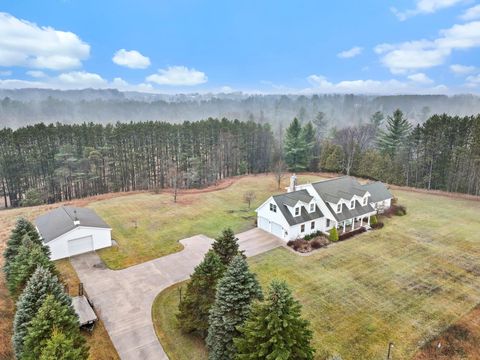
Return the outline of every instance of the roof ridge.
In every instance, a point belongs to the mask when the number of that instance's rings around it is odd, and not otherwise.
[[[311,183],[309,184],[315,184],[327,182],[337,180],[344,178],[354,178],[348,175],[344,175],[342,176],[336,177],[328,179],[323,180],[319,180]]]
[[[74,220],[71,215],[70,215],[66,209],[67,207],[63,205],[61,207],[67,215],[73,222]]]

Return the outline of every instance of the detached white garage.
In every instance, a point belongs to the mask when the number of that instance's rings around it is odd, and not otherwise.
[[[44,243],[49,246],[51,254],[51,259],[55,260],[77,255],[112,246],[111,233],[111,229],[92,209],[62,206],[48,213],[37,218],[35,222],[37,229],[41,236]]]

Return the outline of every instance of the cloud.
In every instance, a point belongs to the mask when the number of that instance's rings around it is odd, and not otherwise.
[[[391,72],[395,74],[429,68],[443,64],[453,50],[466,49],[480,46],[480,21],[477,21],[459,25],[455,25],[448,29],[440,30],[438,39],[432,40],[422,40],[406,42],[398,44],[381,44],[376,46],[374,50],[377,54],[381,55],[381,61],[383,65],[389,68]]]
[[[75,34],[71,32],[59,31],[49,27],[41,27],[25,20],[18,19],[7,13],[0,13],[0,57],[0,66],[19,66],[31,68],[42,68],[56,70],[61,70],[81,67],[82,61],[89,57],[90,50],[90,46],[84,42]]]
[[[190,69],[184,66],[172,66],[165,69],[159,69],[157,74],[153,74],[147,77],[146,81],[155,83],[161,85],[191,86],[205,83],[209,80],[204,72],[198,71],[194,69]]]
[[[465,2],[465,0],[416,0],[416,7],[413,9],[409,9],[404,11],[400,11],[392,6],[391,10],[400,21],[404,21],[409,18],[417,15],[424,14],[433,14],[439,10],[447,8],[452,7],[461,3]]]
[[[480,74],[478,74],[474,76],[469,76],[466,78],[466,82],[467,81],[465,85],[468,87],[476,87],[480,86]]]
[[[0,71],[0,76],[10,76],[12,73],[12,71],[8,70],[2,70],[4,71]]]
[[[335,83],[328,81],[327,78],[321,75],[310,75],[307,79],[312,86],[313,87],[301,90],[305,93],[344,93],[367,94],[416,94],[420,93],[431,94],[444,93],[448,91],[448,88],[444,85],[440,85],[433,87],[423,87],[426,83],[420,83],[417,81],[405,82],[394,79],[384,80],[386,81],[368,79],[364,80],[346,80]]]
[[[352,58],[361,54],[364,48],[356,46],[348,50],[343,51],[337,54],[338,57],[341,58]]]
[[[123,66],[134,69],[144,69],[149,67],[151,63],[149,58],[143,55],[139,52],[135,50],[128,51],[124,49],[119,49],[114,55],[112,59],[113,62],[118,65]]]
[[[457,64],[452,64],[451,66],[450,64],[450,69],[453,73],[458,74],[468,74],[474,72],[476,68],[474,67],[476,66],[468,66]]]
[[[106,86],[108,82],[99,75],[95,73],[91,73],[83,71],[74,71],[76,72],[63,73],[58,76],[59,82],[64,84],[68,86],[71,86],[83,88],[101,88]]]
[[[408,79],[414,82],[422,84],[430,84],[434,82],[433,80],[429,78],[426,74],[422,73],[417,73],[408,76]]]
[[[31,71],[27,71],[26,74],[34,78],[44,78],[48,76],[42,71],[38,70],[29,70]]]
[[[463,20],[468,21],[478,19],[480,18],[480,4],[478,4],[466,10],[460,17]]]

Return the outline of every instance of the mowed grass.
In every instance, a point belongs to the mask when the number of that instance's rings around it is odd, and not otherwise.
[[[313,344],[317,350],[316,359],[325,359],[337,353],[345,360],[376,359],[385,359],[389,341],[393,341],[395,345],[393,354],[395,359],[410,359],[420,346],[466,314],[480,302],[480,202],[456,199],[427,194],[402,191],[394,191],[400,203],[407,206],[408,216],[388,218],[383,229],[363,234],[344,242],[336,244],[307,257],[302,257],[282,248],[249,259],[250,265],[264,287],[274,278],[286,280],[292,288],[296,297],[303,306],[303,316],[310,320],[314,335]],[[201,341],[182,335],[177,326],[175,316],[178,304],[178,284],[158,295],[152,311],[158,335],[171,359],[206,359]]]
[[[113,228],[112,236],[117,242],[119,246],[98,251],[101,257],[109,268],[118,269],[140,263],[175,252],[180,251],[182,247],[178,240],[199,234],[203,234],[210,237],[217,237],[223,228],[230,227],[236,232],[242,232],[255,226],[255,208],[265,201],[273,193],[278,192],[273,175],[258,175],[238,178],[231,186],[217,191],[213,188],[198,192],[182,194],[178,196],[176,204],[173,200],[173,195],[168,193],[153,194],[147,193],[124,196],[91,203],[87,206],[93,209]],[[256,197],[249,210],[247,204],[243,200],[243,196],[246,191],[254,191]],[[303,175],[299,177],[300,182],[305,182],[322,179],[318,176]],[[281,188],[287,185],[289,179],[286,175]]]

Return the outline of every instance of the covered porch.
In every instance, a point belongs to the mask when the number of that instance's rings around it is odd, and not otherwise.
[[[350,219],[347,219],[343,221],[337,223],[336,227],[340,234],[356,230],[363,227],[370,228],[370,224],[371,218],[374,214],[373,212],[372,214],[368,214]]]

